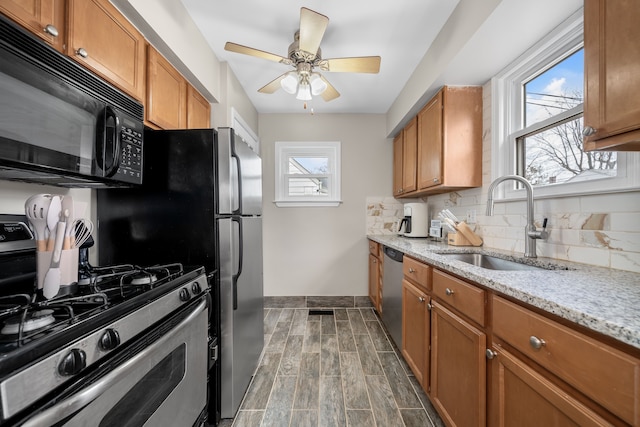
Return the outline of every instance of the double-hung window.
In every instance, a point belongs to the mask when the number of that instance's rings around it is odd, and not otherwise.
[[[280,207],[289,206],[337,206],[341,203],[340,196],[340,142],[276,142],[276,164],[275,179],[276,205]]]
[[[584,83],[583,18],[582,8],[524,54],[492,80],[492,125],[493,135],[492,158],[492,179],[504,175],[515,174],[525,177],[536,189],[536,197],[621,191],[638,185],[638,175],[631,166],[638,163],[638,154],[607,152],[584,152],[583,147],[583,105]],[[502,198],[519,197],[522,191],[515,186],[502,186]]]

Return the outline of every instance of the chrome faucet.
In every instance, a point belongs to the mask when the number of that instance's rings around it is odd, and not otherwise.
[[[497,178],[493,181],[489,187],[486,214],[488,216],[492,216],[494,204],[493,199],[494,189],[501,183],[508,180],[513,180],[522,183],[527,193],[527,224],[525,228],[525,257],[533,258],[537,258],[536,249],[536,239],[545,239],[549,236],[546,230],[547,218],[544,219],[542,231],[538,231],[534,223],[534,207],[533,188],[529,182],[523,177],[516,175],[508,175]]]

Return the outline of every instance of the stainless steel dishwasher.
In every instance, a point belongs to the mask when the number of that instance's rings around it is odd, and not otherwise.
[[[383,305],[382,316],[382,320],[384,324],[398,348],[402,349],[402,290],[403,268],[403,253],[386,246],[384,248],[382,296]]]

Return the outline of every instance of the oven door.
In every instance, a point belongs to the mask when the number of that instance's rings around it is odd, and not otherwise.
[[[202,299],[198,304],[150,332],[116,358],[82,381],[84,385],[76,390],[68,391],[48,407],[27,420],[23,426],[94,426],[98,427],[169,426],[196,426],[204,423],[207,394],[207,333],[208,321],[206,300]]]

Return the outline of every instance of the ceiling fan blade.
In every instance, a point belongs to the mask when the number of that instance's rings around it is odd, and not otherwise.
[[[288,65],[292,64],[291,60],[282,56],[256,49],[234,43],[228,41],[225,45],[224,49],[228,51],[239,53],[265,59],[276,62],[283,63]]]
[[[368,56],[366,57],[353,57],[326,59],[322,60],[318,66],[321,70],[332,72],[343,72],[366,73],[378,73],[380,68],[381,57],[377,56]]]
[[[315,55],[317,52],[326,29],[328,25],[329,19],[327,16],[318,13],[302,6],[300,14],[299,48],[302,50]]]
[[[287,73],[284,73],[264,86],[257,91],[261,93],[271,94],[275,92],[277,90],[281,88],[281,83],[280,83],[283,78],[286,77]]]
[[[340,93],[322,76],[320,76],[323,81],[327,84],[327,88],[321,93],[322,99],[326,102],[330,101],[340,96]]]

